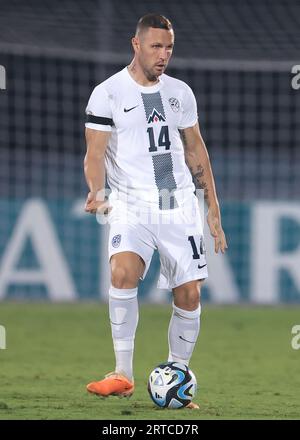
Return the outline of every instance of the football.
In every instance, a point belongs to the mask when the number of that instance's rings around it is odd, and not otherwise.
[[[153,402],[160,407],[176,409],[182,408],[189,404],[195,396],[197,389],[197,382],[194,374],[187,366],[181,363],[173,362],[167,362],[157,366],[150,374],[148,382],[148,391]]]

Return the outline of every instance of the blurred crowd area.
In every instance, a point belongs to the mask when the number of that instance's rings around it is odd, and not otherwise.
[[[291,66],[297,62],[297,42],[300,36],[300,3],[292,0],[257,1],[237,0],[152,1],[150,7],[147,1],[66,0],[41,2],[37,1],[1,0],[0,29],[0,64],[5,66],[7,74],[7,90],[1,92],[0,105],[1,116],[0,123],[0,194],[14,196],[72,197],[86,191],[81,169],[81,158],[84,154],[84,111],[89,96],[94,86],[122,68],[130,61],[131,53],[130,39],[140,16],[151,11],[164,14],[172,20],[177,35],[173,59],[167,72],[187,82],[197,96],[200,126],[210,154],[220,195],[223,199],[232,200],[299,198],[300,189],[298,140],[300,136],[298,120],[300,96],[291,86]]]

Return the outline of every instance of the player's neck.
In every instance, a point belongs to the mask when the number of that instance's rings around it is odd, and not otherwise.
[[[158,77],[152,80],[147,77],[139,64],[133,59],[129,66],[127,66],[127,69],[130,75],[138,84],[142,86],[147,87],[153,86],[160,82]]]

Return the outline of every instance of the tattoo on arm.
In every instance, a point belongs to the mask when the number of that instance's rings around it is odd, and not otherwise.
[[[207,199],[208,197],[208,192],[207,183],[205,182],[204,173],[204,169],[201,164],[197,165],[196,171],[195,172],[194,168],[190,167],[189,168],[192,175],[193,181],[196,188],[197,189],[203,189],[204,191],[204,198]]]
[[[204,197],[206,201],[208,198],[208,189],[204,174],[205,174],[205,170],[201,164],[198,164],[196,167],[188,165],[193,179],[194,184],[196,189],[203,189],[204,191]],[[183,129],[179,130],[180,136],[184,147],[187,147],[187,141],[185,131],[186,130]]]

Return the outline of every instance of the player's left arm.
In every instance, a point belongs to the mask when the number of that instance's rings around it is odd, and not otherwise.
[[[186,163],[190,170],[196,189],[200,189],[204,190],[204,197],[208,207],[207,221],[210,229],[211,234],[214,238],[215,242],[215,250],[216,254],[220,249],[223,254],[227,248],[227,244],[225,234],[222,227],[220,210],[215,185],[213,174],[209,157],[205,144],[201,135],[198,122],[194,126],[182,129],[180,131],[181,138],[184,146]]]

